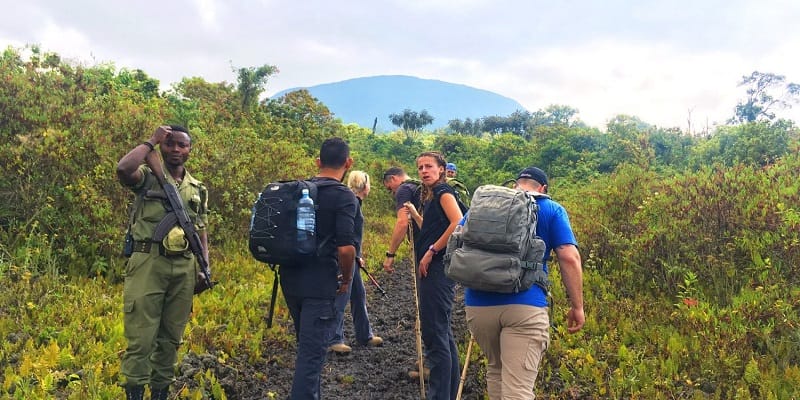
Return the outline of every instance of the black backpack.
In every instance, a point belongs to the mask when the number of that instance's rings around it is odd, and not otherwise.
[[[298,232],[296,223],[298,202],[302,196],[302,189],[308,189],[309,195],[314,202],[315,209],[320,208],[317,196],[319,187],[343,185],[339,182],[330,180],[315,182],[308,180],[293,180],[269,183],[259,195],[253,206],[249,232],[249,249],[255,259],[264,263],[283,265],[296,263],[306,257],[315,257],[324,243],[329,238],[324,238],[321,242],[317,241],[317,251],[310,255],[299,253],[297,242]]]

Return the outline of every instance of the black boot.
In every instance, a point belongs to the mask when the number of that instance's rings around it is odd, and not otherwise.
[[[125,386],[126,400],[143,400],[144,391],[144,387],[140,385],[128,385],[130,386]]]
[[[160,389],[156,389],[151,387],[151,399],[154,400],[167,400],[168,398],[169,390],[169,386]]]

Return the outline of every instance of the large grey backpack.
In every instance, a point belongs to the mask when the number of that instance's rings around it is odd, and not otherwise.
[[[471,205],[463,227],[452,234],[448,241],[445,259],[445,271],[447,276],[467,287],[479,290],[504,293],[515,293],[527,290],[535,284],[540,285],[546,292],[549,285],[546,272],[542,269],[545,247],[544,241],[536,235],[538,208],[536,197],[550,197],[543,194],[534,194],[501,186],[485,185],[477,188],[472,198]]]

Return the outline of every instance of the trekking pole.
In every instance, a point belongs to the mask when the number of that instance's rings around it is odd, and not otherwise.
[[[425,399],[424,366],[424,362],[422,349],[421,326],[419,307],[419,297],[417,283],[417,265],[415,256],[414,245],[413,225],[410,223],[408,227],[412,259],[412,276],[414,283],[414,291],[416,311],[416,316],[415,331],[419,373],[420,385],[420,399]]]
[[[271,296],[270,307],[268,315],[267,327],[270,328],[272,327],[273,318],[276,300],[278,285],[278,275],[276,265],[272,264],[268,264],[273,271],[274,275],[272,292]]]
[[[459,384],[457,393],[456,400],[460,400],[463,388],[465,384],[466,376],[470,359],[471,352],[474,340],[474,337],[471,333],[466,353],[464,365],[461,376]]]
[[[377,281],[372,275],[366,268],[361,268],[359,269],[365,272],[365,273],[372,283],[380,293],[384,296],[386,295],[386,291],[379,285]]]

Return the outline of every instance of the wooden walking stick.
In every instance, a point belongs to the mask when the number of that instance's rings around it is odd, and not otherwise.
[[[457,393],[456,400],[460,400],[463,388],[465,384],[466,376],[470,359],[471,350],[473,345],[474,339],[474,335],[473,337],[471,333],[466,353],[464,365],[460,379]]]
[[[421,328],[421,323],[419,309],[419,297],[417,283],[417,278],[418,272],[414,247],[413,224],[409,223],[408,227],[412,258],[412,276],[414,283],[414,292],[416,311],[416,316],[415,331],[417,352],[420,384],[420,399],[426,399],[424,377],[424,363],[422,347]]]

